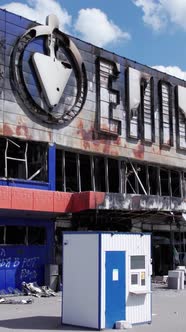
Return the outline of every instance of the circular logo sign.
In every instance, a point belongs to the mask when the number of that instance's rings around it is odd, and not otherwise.
[[[26,31],[18,40],[13,50],[11,57],[10,76],[14,91],[21,100],[24,105],[30,111],[43,121],[52,124],[64,124],[70,121],[79,113],[83,106],[86,98],[87,90],[87,80],[85,67],[80,53],[76,46],[70,38],[59,30],[59,23],[56,15],[48,15],[46,26],[38,25],[33,27]]]

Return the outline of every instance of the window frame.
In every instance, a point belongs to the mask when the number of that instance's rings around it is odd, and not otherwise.
[[[143,290],[147,288],[147,256],[145,255],[130,255],[129,258],[129,285],[130,290]],[[132,263],[131,261],[132,257],[144,257],[144,260],[145,266],[140,268],[132,268]],[[132,281],[132,277],[133,275],[137,275],[137,283],[133,284]],[[143,280],[145,280],[145,282],[143,285]]]

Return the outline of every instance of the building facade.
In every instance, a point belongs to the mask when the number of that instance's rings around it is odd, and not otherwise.
[[[73,229],[152,232],[153,245],[152,252],[154,274],[165,274],[173,265],[185,263],[186,172],[186,82],[69,36],[60,31],[57,16],[48,15],[45,26],[0,9],[0,199],[0,289],[20,287],[22,281],[44,283],[44,265],[61,262],[61,231],[67,227]]]

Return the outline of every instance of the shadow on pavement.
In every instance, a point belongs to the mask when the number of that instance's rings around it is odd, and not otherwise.
[[[0,331],[2,327],[15,330],[43,330],[70,331],[68,330],[75,331],[95,331],[95,329],[91,329],[82,327],[67,325],[63,324],[62,326],[61,323],[61,317],[57,316],[58,317],[52,316],[34,316],[30,317],[16,318],[12,319],[0,320]]]
[[[62,325],[61,326],[61,330],[65,331],[66,329],[66,331],[70,330],[71,331],[98,331],[97,329],[85,327],[80,326],[68,325],[64,324]]]
[[[25,329],[37,330],[41,329],[50,330],[58,330],[62,329],[61,323],[61,319],[58,315],[57,317],[53,316],[33,316],[31,317],[16,318],[12,319],[0,320],[0,327],[3,327],[16,330],[16,329],[20,329],[27,330]]]

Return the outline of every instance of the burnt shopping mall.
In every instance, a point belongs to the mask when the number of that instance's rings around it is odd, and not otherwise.
[[[150,232],[152,236],[152,259],[154,275],[162,275],[177,265],[186,265],[186,82],[182,80],[120,56],[60,32],[58,18],[54,15],[48,15],[45,26],[0,9],[0,199],[0,289],[19,288],[22,281],[44,283],[44,272],[46,264],[57,264],[61,272],[61,233],[67,229],[76,231],[93,230],[125,232]]]

